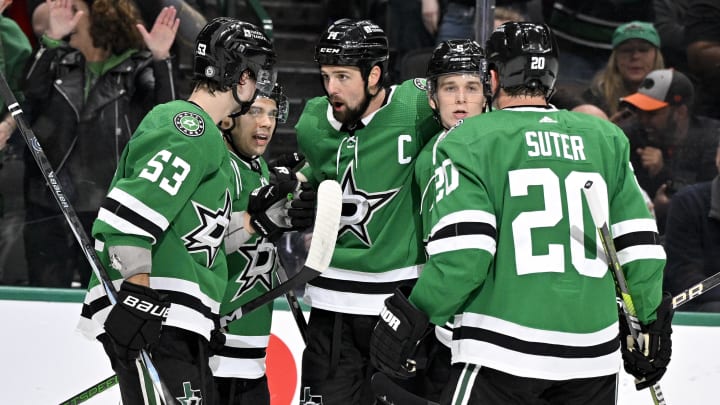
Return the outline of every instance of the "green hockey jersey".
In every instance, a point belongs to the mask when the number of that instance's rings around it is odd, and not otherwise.
[[[265,375],[265,366],[266,350],[269,340],[272,318],[273,302],[266,305],[229,323],[227,329],[225,346],[222,351],[211,358],[210,363],[214,375],[219,377],[256,379]],[[234,251],[227,251],[228,275],[228,285],[220,309],[221,315],[227,315],[249,301],[263,294],[272,288],[273,281],[272,272],[276,264],[275,246],[265,238],[253,236]],[[262,157],[252,159],[239,156],[231,152],[231,163],[236,175],[233,212],[244,212],[247,207],[250,193],[255,189],[268,184],[269,174],[267,165]]]
[[[409,299],[438,325],[453,319],[453,361],[482,365],[519,376],[555,380],[611,375],[619,371],[618,318],[614,283],[582,191],[588,180],[600,191],[623,269],[641,322],[653,321],[660,299],[665,252],[658,242],[657,227],[645,204],[628,159],[630,150],[624,132],[609,122],[586,115],[552,108],[517,107],[470,117],[439,141],[435,158],[434,204],[431,210],[431,229],[427,246],[429,259]]]
[[[330,268],[308,284],[304,299],[311,306],[336,312],[369,315],[378,315],[384,301],[399,284],[414,282],[420,271],[424,256],[419,230],[420,220],[416,214],[419,203],[419,193],[412,183],[415,158],[429,138],[439,131],[440,127],[433,118],[427,101],[424,79],[415,79],[387,89],[387,96],[383,106],[374,113],[364,118],[354,131],[348,131],[332,116],[332,109],[325,97],[314,98],[308,101],[296,127],[299,150],[305,155],[309,168],[304,174],[316,184],[326,179],[338,180],[343,191],[343,209],[337,242]]]
[[[125,149],[93,228],[99,258],[118,288],[122,280],[120,273],[112,268],[107,251],[110,246],[134,246],[150,249],[152,256],[150,287],[168,295],[171,305],[165,324],[195,332],[208,338],[219,313],[220,305],[227,283],[227,268],[223,242],[231,212],[233,175],[227,150],[221,134],[210,117],[198,107],[186,101],[173,101],[156,107],[144,118]],[[80,328],[92,337],[101,332],[110,304],[97,280],[93,276],[84,303]]]

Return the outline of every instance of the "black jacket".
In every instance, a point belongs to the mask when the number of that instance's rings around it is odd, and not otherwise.
[[[97,211],[110,183],[119,159],[133,132],[146,113],[156,105],[175,99],[171,60],[153,61],[150,51],[136,52],[100,76],[84,96],[87,71],[83,54],[70,47],[47,48],[41,47],[27,73],[25,88],[27,107],[31,113],[31,126],[76,211],[87,212]],[[29,156],[26,168],[26,198],[29,203],[50,207],[55,203],[39,170]]]

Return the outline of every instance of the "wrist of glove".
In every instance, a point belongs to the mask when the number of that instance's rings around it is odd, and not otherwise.
[[[104,325],[105,331],[112,343],[116,354],[119,359],[126,361],[133,361],[138,357],[140,350],[150,347],[159,341],[162,323],[167,316],[167,312],[170,305],[166,295],[159,293],[151,288],[124,281],[120,289],[117,301],[110,311]]]
[[[385,300],[385,305],[380,314],[380,319],[374,328],[370,340],[370,360],[372,365],[380,371],[394,378],[406,379],[416,375],[415,355],[419,344],[431,329],[428,316],[413,305],[400,290],[396,290],[394,294]]]
[[[250,216],[250,223],[257,233],[268,238],[271,242],[276,242],[284,232],[304,229],[312,226],[314,222],[317,196],[316,191],[312,189],[309,183],[303,183],[293,180],[260,187],[251,193],[247,211]]]
[[[662,377],[666,371],[672,354],[672,344],[671,339],[672,329],[671,325],[674,312],[672,305],[672,296],[668,293],[664,293],[661,303],[657,309],[657,319],[646,325],[641,325],[641,336],[643,343],[642,351],[631,335],[628,327],[623,318],[620,322],[621,347],[624,369],[636,378],[636,389],[641,390],[657,383]]]

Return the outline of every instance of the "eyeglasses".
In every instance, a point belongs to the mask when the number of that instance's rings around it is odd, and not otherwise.
[[[279,115],[279,111],[275,109],[268,111],[260,107],[250,107],[247,113],[249,115],[256,119],[258,119],[266,115],[270,119],[274,121],[278,119]]]

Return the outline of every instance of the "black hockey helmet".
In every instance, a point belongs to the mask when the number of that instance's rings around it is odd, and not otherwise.
[[[283,88],[279,83],[276,83],[270,94],[259,92],[258,97],[271,99],[276,102],[278,112],[277,121],[279,123],[285,123],[289,115],[289,102],[287,97],[284,93]]]
[[[457,39],[444,41],[437,45],[433,52],[429,62],[426,74],[428,89],[428,93],[432,94],[436,91],[437,77],[448,74],[456,74],[465,73],[479,75],[484,86],[487,88],[487,64],[484,51],[477,42],[467,39]]]
[[[491,69],[497,71],[501,88],[524,87],[532,89],[543,87],[546,99],[553,93],[559,68],[558,53],[558,46],[553,33],[547,25],[525,22],[508,22],[497,27],[488,40],[486,46],[487,59]]]
[[[389,48],[387,36],[381,27],[369,20],[361,20],[341,19],[336,21],[322,33],[315,49],[315,61],[321,65],[352,66],[359,67],[365,79],[373,66],[380,65],[384,76],[387,71],[387,67],[389,55]]]
[[[258,91],[270,93],[275,83],[276,73],[273,68],[276,56],[271,43],[265,34],[255,25],[232,18],[224,17],[218,17],[208,22],[198,35],[195,44],[194,67],[193,75],[195,80],[216,82],[221,90],[225,91],[234,87],[239,81],[242,73],[247,70],[251,71],[256,79]]]

